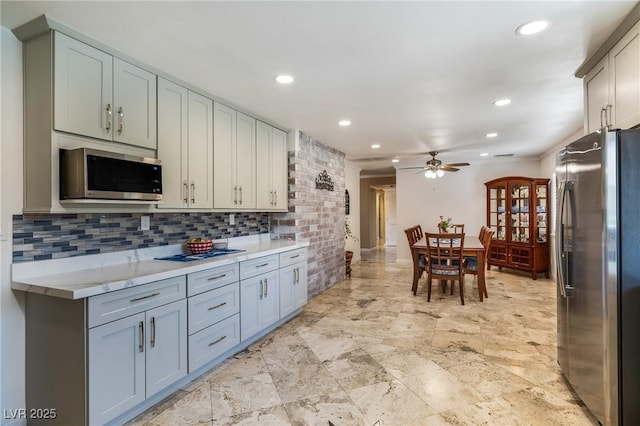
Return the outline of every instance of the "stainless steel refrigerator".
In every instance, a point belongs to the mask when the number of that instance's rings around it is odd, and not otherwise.
[[[564,375],[581,399],[603,425],[640,425],[640,130],[623,130],[590,134],[568,145],[559,152],[556,165],[557,187],[556,229],[558,334],[558,361]]]

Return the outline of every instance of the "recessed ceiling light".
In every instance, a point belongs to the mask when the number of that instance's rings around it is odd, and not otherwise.
[[[494,132],[490,132],[492,133],[487,133],[486,136],[488,138],[494,138],[498,136],[498,133]]]
[[[343,127],[346,127],[351,125],[351,122],[352,121],[344,119],[346,120],[340,120],[338,124]]]
[[[548,27],[549,23],[543,20],[537,20],[539,21],[534,21],[526,23],[520,26],[516,29],[516,33],[520,35],[530,35],[535,34],[542,31]]]
[[[493,102],[494,105],[497,106],[505,106],[510,104],[512,100],[505,98],[504,99],[500,99]]]
[[[490,154],[485,152],[480,154],[481,157],[485,157],[489,155]]]
[[[294,80],[294,78],[292,76],[288,75],[279,75],[275,77],[275,79],[276,81],[281,84],[289,84],[293,82]]]
[[[380,145],[378,144],[372,144],[371,147],[372,149],[376,149],[380,148]]]
[[[398,163],[399,161],[399,159],[392,159],[392,161],[391,159],[392,163]]]

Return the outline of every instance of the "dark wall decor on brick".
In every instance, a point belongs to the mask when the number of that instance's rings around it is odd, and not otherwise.
[[[13,215],[13,263],[38,260],[53,259],[112,252],[165,245],[180,244],[193,237],[220,238],[228,238],[251,235],[269,232],[269,213],[235,213],[235,225],[229,225],[228,214],[190,213],[127,213],[123,214],[61,214],[39,215]],[[140,219],[142,215],[150,217],[150,231],[140,231]]]
[[[308,296],[314,296],[333,286],[345,278],[345,233],[344,229],[345,201],[345,154],[329,147],[301,132],[298,152],[289,152],[289,213],[273,213],[271,219],[271,231],[274,237],[310,242],[308,266]],[[316,177],[324,171],[333,178],[334,191],[316,189]]]

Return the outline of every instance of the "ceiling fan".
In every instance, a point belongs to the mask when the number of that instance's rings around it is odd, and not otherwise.
[[[436,159],[438,152],[436,151],[432,151],[428,153],[433,157],[426,162],[425,166],[420,169],[422,170],[417,173],[424,173],[426,178],[431,178],[442,177],[444,174],[444,172],[456,172],[460,169],[458,168],[464,166],[469,166],[470,164],[465,162],[463,163],[456,163],[442,164],[442,160]]]

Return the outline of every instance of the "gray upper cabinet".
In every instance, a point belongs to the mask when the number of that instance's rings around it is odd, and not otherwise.
[[[66,132],[100,139],[104,139],[156,150],[156,76],[144,70],[56,31],[54,39],[54,129]]]
[[[286,133],[263,122],[257,121],[256,128],[257,162],[256,170],[257,178],[257,208],[265,210],[287,210],[287,158]]]
[[[597,63],[583,78],[584,95],[584,125],[585,133],[590,133],[604,127],[626,129],[640,124],[640,23],[636,23],[615,45],[602,60]]]
[[[163,202],[157,207],[162,208],[213,208],[213,174],[211,170],[213,159],[213,101],[167,80],[158,78],[158,157],[163,163]]]
[[[239,112],[215,101],[214,106],[214,204],[214,208],[227,209],[256,209],[256,122],[254,118]]]

